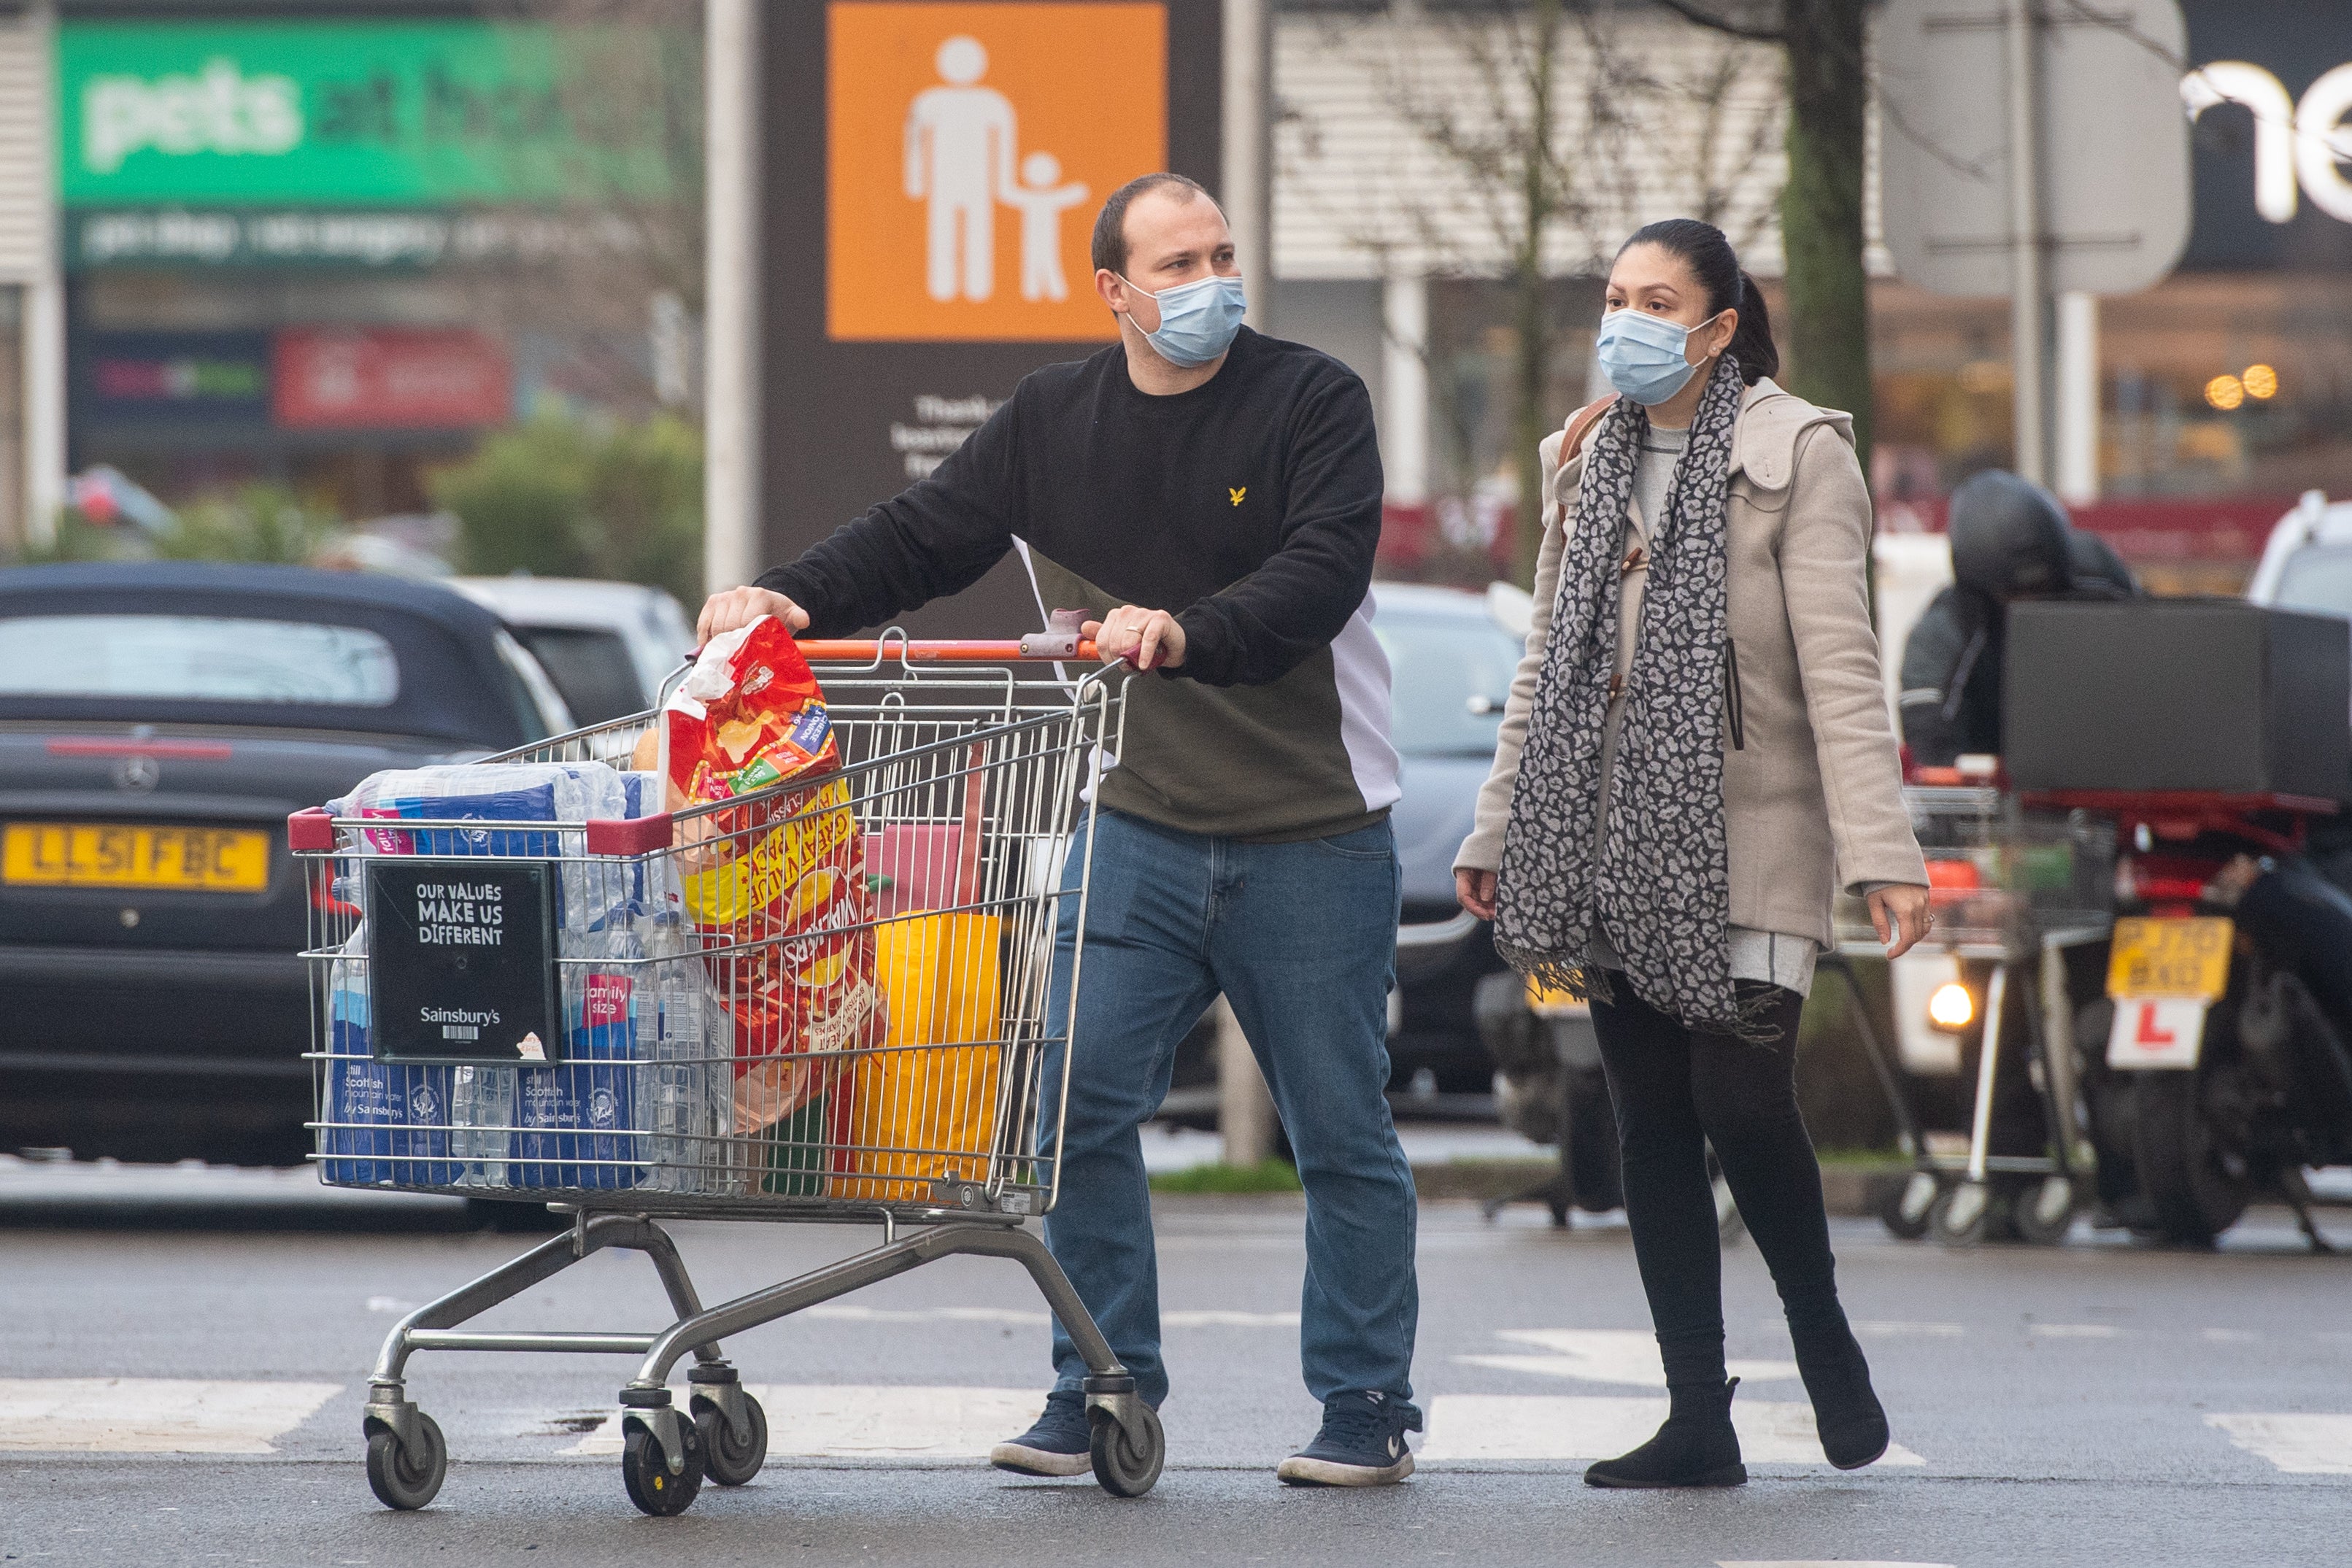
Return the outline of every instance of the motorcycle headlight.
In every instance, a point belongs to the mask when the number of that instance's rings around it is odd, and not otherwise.
[[[1927,1009],[1929,1022],[1936,1029],[1956,1033],[1964,1030],[1975,1020],[1976,1002],[1972,993],[1966,985],[1957,981],[1949,981],[1938,987],[1931,995]]]

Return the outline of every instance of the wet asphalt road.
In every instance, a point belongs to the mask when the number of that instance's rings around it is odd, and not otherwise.
[[[1286,1491],[1270,1468],[1311,1433],[1316,1415],[1296,1375],[1300,1211],[1282,1200],[1162,1201],[1161,1264],[1171,1371],[1169,1473],[1145,1500],[998,1475],[962,1457],[1045,1385],[1043,1310],[1013,1264],[952,1260],[732,1343],[730,1354],[775,1413],[781,1453],[749,1488],[705,1491],[685,1518],[649,1521],[629,1507],[605,1436],[623,1358],[420,1355],[409,1386],[446,1431],[455,1459],[441,1496],[422,1514],[389,1513],[367,1491],[358,1427],[368,1363],[396,1314],[517,1251],[531,1239],[469,1231],[452,1207],[320,1194],[297,1175],[48,1172],[0,1161],[0,1561],[63,1563],[993,1563],[1024,1562],[1702,1564],[1846,1560],[1940,1564],[2336,1564],[2352,1547],[2352,1259],[2309,1256],[2282,1214],[2257,1214],[2217,1255],[2153,1252],[2080,1229],[2068,1248],[1947,1253],[1840,1220],[1842,1277],[1908,1459],[1846,1476],[1806,1461],[1770,1285],[1750,1245],[1727,1257],[1731,1355],[1751,1365],[1739,1401],[1773,1432],[1748,1435],[1753,1482],[1714,1495],[1600,1494],[1579,1484],[1582,1455],[1645,1412],[1644,1310],[1622,1228],[1603,1223],[1559,1235],[1527,1210],[1488,1226],[1468,1206],[1430,1205],[1423,1213],[1418,1395],[1433,1418],[1420,1475],[1381,1493]],[[677,1228],[707,1301],[756,1287],[873,1243],[873,1230],[701,1224]],[[530,1291],[495,1320],[520,1326],[657,1327],[661,1297],[641,1259],[604,1253]]]

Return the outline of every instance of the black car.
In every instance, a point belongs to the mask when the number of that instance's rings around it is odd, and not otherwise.
[[[1528,596],[1503,584],[1482,595],[1439,586],[1376,583],[1373,627],[1391,666],[1391,737],[1401,757],[1401,798],[1391,810],[1402,874],[1402,911],[1395,962],[1399,988],[1390,996],[1391,1100],[1422,1115],[1489,1116],[1495,1063],[1478,1031],[1472,999],[1480,979],[1507,968],[1495,952],[1488,925],[1461,909],[1454,894],[1453,860],[1474,823],[1477,796],[1490,771],[1510,685],[1525,648]],[[1213,1125],[1216,1109],[1214,1027],[1205,1019],[1180,1046],[1171,1093],[1160,1113],[1170,1120]]]
[[[1402,758],[1402,797],[1391,812],[1401,865],[1402,903],[1390,1040],[1393,1091],[1419,1084],[1446,1096],[1488,1094],[1495,1066],[1473,1018],[1472,995],[1480,978],[1503,969],[1486,924],[1462,911],[1454,894],[1454,858],[1474,824],[1476,798],[1490,771],[1510,684],[1524,651],[1526,596],[1503,588],[1482,595],[1434,586],[1377,584],[1374,628],[1392,666],[1392,739]]]
[[[491,612],[447,589],[394,579],[285,568],[120,562],[0,570],[0,1148],[70,1149],[76,1156],[293,1165],[305,1156],[309,1086],[305,887],[285,841],[288,814],[345,793],[372,771],[486,754],[531,742],[569,723],[544,674]]]

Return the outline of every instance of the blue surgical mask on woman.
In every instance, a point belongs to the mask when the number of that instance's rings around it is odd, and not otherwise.
[[[1699,367],[1685,359],[1690,328],[1645,311],[1622,308],[1606,313],[1596,344],[1597,359],[1605,376],[1620,394],[1648,407],[1670,400],[1685,386]]]
[[[1145,335],[1156,352],[1174,365],[1190,368],[1208,363],[1225,352],[1234,341],[1245,314],[1245,295],[1240,276],[1213,275],[1149,296],[1158,302],[1161,326]],[[1145,292],[1123,277],[1121,280],[1141,294]]]

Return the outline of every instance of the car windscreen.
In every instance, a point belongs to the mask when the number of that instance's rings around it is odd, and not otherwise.
[[[590,727],[641,713],[652,706],[624,638],[614,632],[588,628],[516,625],[516,633],[553,682],[578,724]]]
[[[1521,643],[1483,613],[1435,614],[1382,609],[1375,615],[1374,629],[1392,667],[1392,734],[1398,751],[1408,756],[1490,756],[1495,749],[1510,684],[1523,652]]]
[[[0,695],[184,700],[382,708],[400,695],[399,664],[389,641],[373,630],[345,625],[240,617],[150,613],[64,613],[0,619]]]
[[[2284,565],[2273,601],[2280,608],[2311,611],[2352,617],[2352,549],[2318,547],[2301,549],[2289,556]]]
[[[547,729],[529,693],[497,654],[495,621],[461,601],[449,617],[356,598],[141,584],[76,586],[0,592],[0,719],[43,722],[175,723],[395,735],[501,750],[540,737]]]

